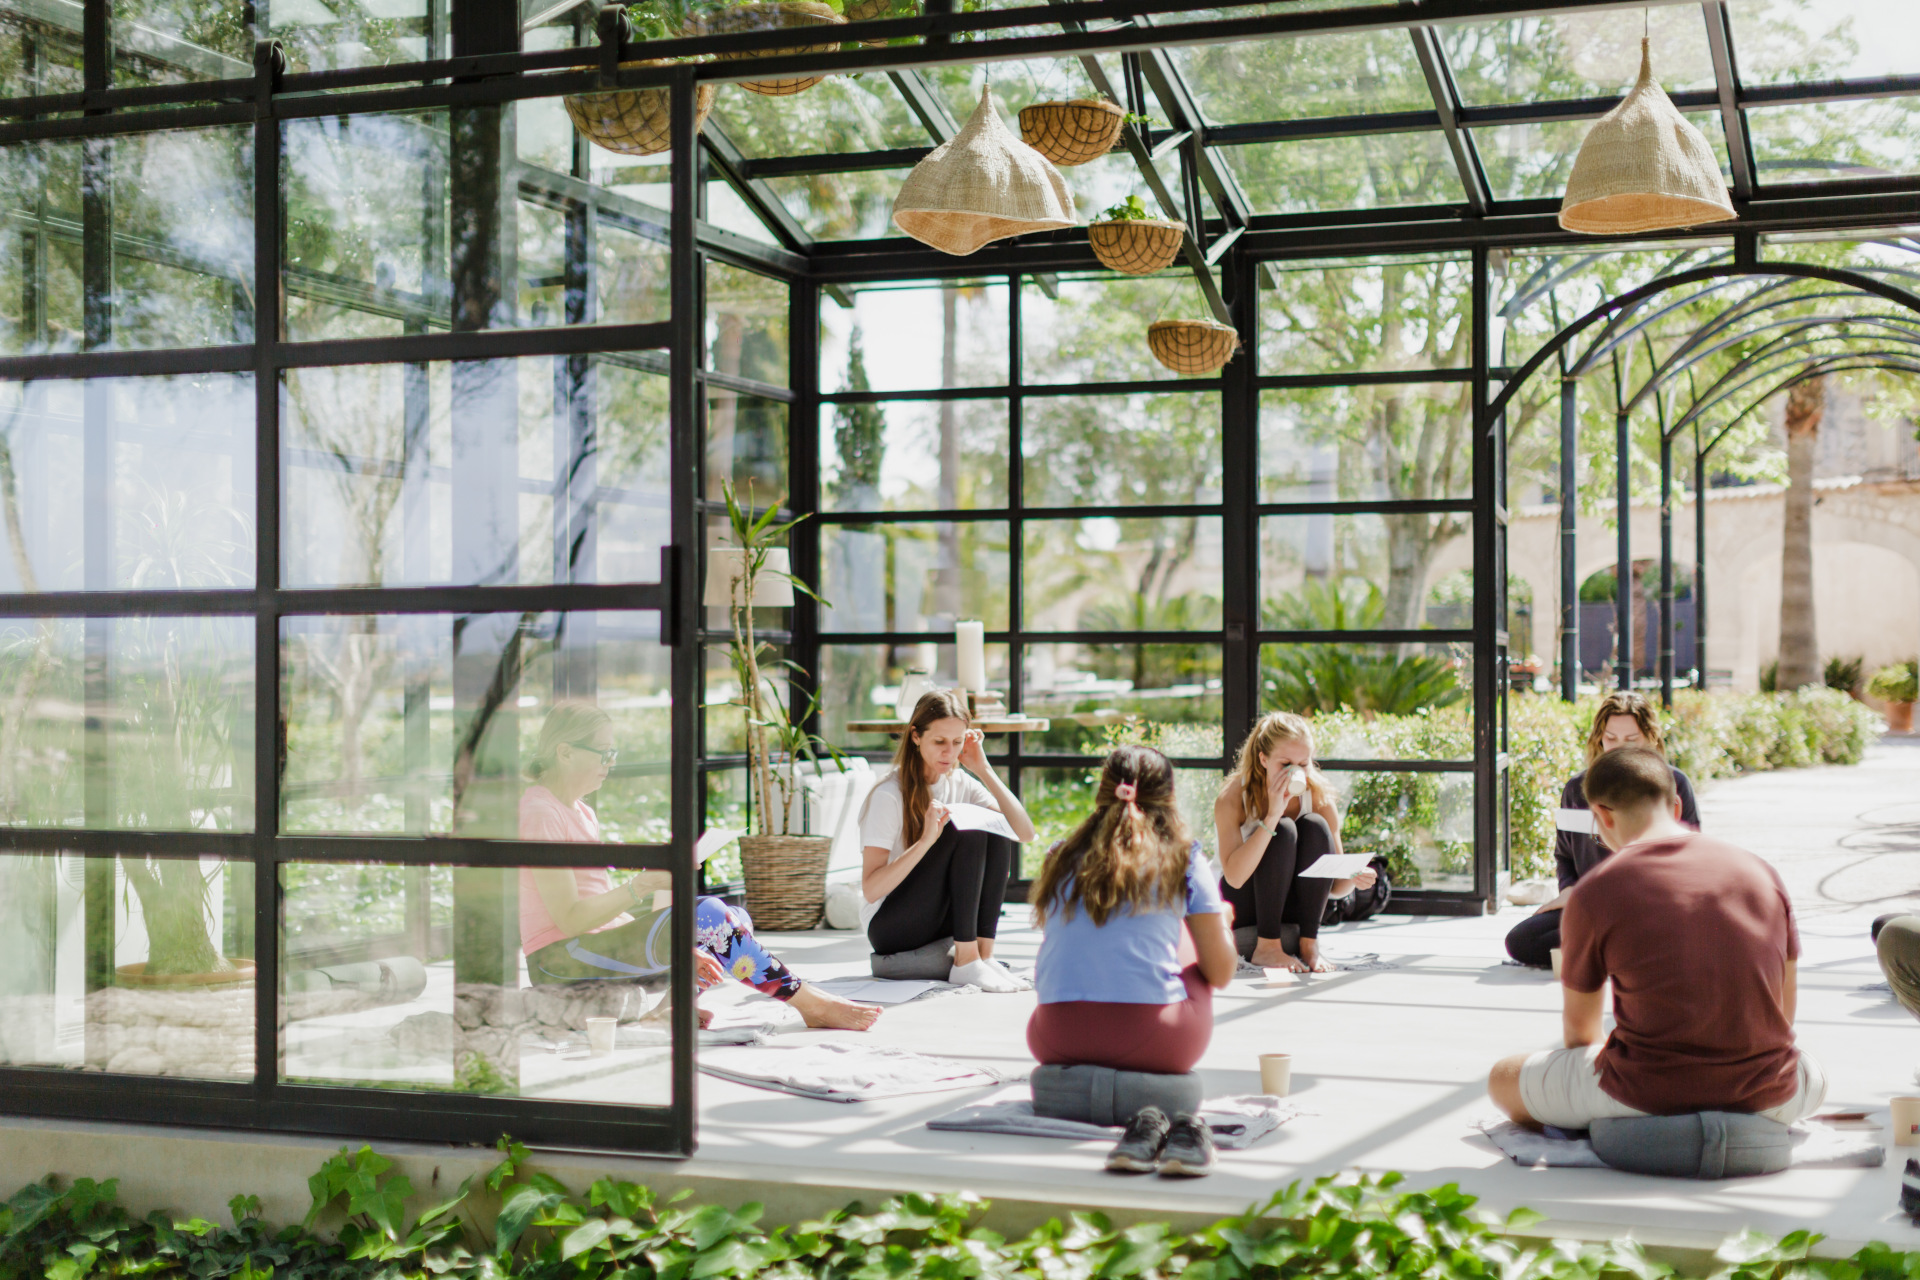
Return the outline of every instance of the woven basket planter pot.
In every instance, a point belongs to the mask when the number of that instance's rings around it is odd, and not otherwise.
[[[1090,223],[1088,229],[1089,242],[1096,258],[1109,269],[1132,275],[1154,274],[1168,267],[1179,256],[1186,230],[1184,222],[1156,219],[1131,219]]]
[[[775,0],[770,2],[740,4],[702,17],[695,25],[697,34],[724,34],[777,29],[845,25],[846,19],[818,0]],[[819,75],[742,82],[741,87],[755,93],[771,96],[791,95],[813,87],[826,77]],[[784,47],[747,54],[720,54],[722,61],[764,57],[830,52],[839,48],[839,40],[827,44]]]
[[[855,0],[845,6],[844,15],[848,22],[870,21],[891,16],[909,16],[905,14],[893,15],[894,0]],[[884,47],[888,42],[884,39],[865,39],[858,42],[865,47]],[[918,16],[922,10],[917,2],[911,5],[911,16]]]
[[[667,151],[670,146],[670,91],[661,87],[565,96],[565,110],[577,130],[594,143],[610,151],[624,155],[645,156]],[[697,135],[713,105],[717,86],[703,82],[697,88],[695,131]],[[622,63],[623,69],[669,65],[665,60],[644,60]]]
[[[1230,360],[1238,345],[1238,334],[1232,327],[1208,320],[1162,320],[1150,325],[1147,337],[1149,348],[1162,365],[1177,373],[1195,375],[1215,372]]]
[[[801,930],[813,928],[822,918],[825,904],[825,878],[831,847],[831,837],[795,836],[741,836],[738,842],[746,889],[746,908],[757,930]]]
[[[1022,140],[1055,164],[1069,167],[1087,163],[1108,153],[1118,141],[1124,122],[1124,114],[1118,106],[1105,100],[1076,99],[1032,104],[1018,112]]]

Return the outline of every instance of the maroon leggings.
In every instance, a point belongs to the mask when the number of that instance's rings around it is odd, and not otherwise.
[[[1212,989],[1200,973],[1192,942],[1183,929],[1179,959],[1188,962],[1180,974],[1188,996],[1183,1001],[1162,1005],[1084,1001],[1037,1004],[1026,1031],[1029,1048],[1038,1063],[1052,1065],[1092,1064],[1152,1074],[1184,1074],[1192,1071],[1209,1045],[1212,1027]]]

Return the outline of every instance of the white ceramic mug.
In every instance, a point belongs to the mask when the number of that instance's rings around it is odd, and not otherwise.
[[[1260,1054],[1259,1061],[1262,1093],[1276,1097],[1283,1097],[1289,1095],[1291,1080],[1291,1055],[1286,1053]]]
[[[585,1020],[586,1033],[590,1057],[609,1056],[614,1050],[617,1019],[610,1017],[590,1017]]]
[[[1920,1146],[1920,1096],[1897,1096],[1889,1101],[1894,1145],[1901,1146]]]

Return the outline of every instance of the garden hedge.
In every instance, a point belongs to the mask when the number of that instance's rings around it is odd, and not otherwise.
[[[503,1138],[499,1166],[410,1218],[413,1187],[377,1152],[342,1149],[309,1180],[314,1203],[305,1223],[276,1230],[261,1221],[258,1198],[234,1196],[231,1227],[157,1212],[136,1220],[116,1201],[115,1182],[29,1183],[0,1210],[0,1280],[90,1280],[134,1276],[186,1280],[895,1280],[1332,1280],[1659,1280],[1673,1272],[1630,1240],[1583,1244],[1515,1235],[1541,1218],[1522,1208],[1498,1223],[1473,1210],[1477,1200],[1451,1184],[1427,1191],[1399,1191],[1399,1174],[1291,1185],[1260,1207],[1188,1235],[1151,1221],[1117,1229],[1100,1214],[1072,1214],[1010,1241],[976,1223],[980,1202],[966,1195],[895,1197],[869,1213],[853,1206],[819,1221],[766,1228],[752,1203],[738,1210],[661,1199],[647,1186],[602,1177],[582,1195],[526,1165],[526,1149]],[[1819,1235],[1800,1231],[1776,1241],[1752,1233],[1726,1241],[1717,1254],[1716,1280],[1913,1280],[1920,1275],[1920,1255],[1873,1244],[1845,1259],[1812,1257]],[[346,1223],[332,1239],[312,1230],[328,1211],[344,1211]]]

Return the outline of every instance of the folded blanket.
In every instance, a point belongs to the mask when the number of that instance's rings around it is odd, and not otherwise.
[[[1473,1125],[1517,1164],[1531,1168],[1556,1167],[1607,1168],[1585,1136],[1552,1137],[1532,1131],[1502,1117],[1487,1117],[1475,1121]],[[1875,1136],[1840,1130],[1812,1120],[1803,1120],[1790,1127],[1794,1145],[1791,1164],[1796,1167],[1880,1167],[1884,1162],[1886,1151]]]
[[[722,1079],[825,1101],[848,1102],[1003,1084],[1006,1077],[987,1069],[891,1047],[835,1041],[819,1041],[796,1045],[717,1047],[700,1053],[698,1070]]]
[[[1010,1090],[1007,1095],[994,1097],[926,1122],[927,1128],[939,1130],[986,1132],[1081,1141],[1114,1141],[1124,1129],[1035,1115],[1030,1096],[1014,1096]],[[1213,1099],[1204,1104],[1199,1116],[1208,1123],[1218,1147],[1234,1150],[1245,1149],[1296,1116],[1315,1112],[1293,1101],[1261,1095]]]

